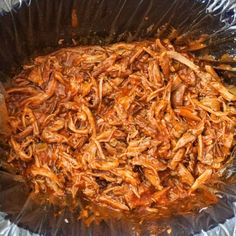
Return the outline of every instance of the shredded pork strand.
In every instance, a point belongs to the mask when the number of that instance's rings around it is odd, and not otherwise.
[[[70,195],[75,198],[82,194],[90,202],[119,211],[128,211],[139,208],[154,209],[161,205],[165,206],[194,193],[209,184],[213,176],[220,178],[221,169],[229,158],[231,149],[235,143],[236,117],[231,108],[236,105],[236,97],[220,82],[219,78],[207,72],[205,68],[193,55],[181,52],[167,41],[145,41],[128,44],[122,43],[102,47],[94,46],[62,49],[49,55],[36,58],[33,63],[16,76],[14,87],[8,88],[6,99],[13,133],[9,140],[11,150],[8,161],[12,165],[18,168],[26,179],[31,181],[33,191],[62,196]]]

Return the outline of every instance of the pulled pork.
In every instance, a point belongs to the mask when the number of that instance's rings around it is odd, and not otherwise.
[[[165,206],[176,200],[195,194],[198,189],[205,188],[212,178],[220,178],[222,168],[229,159],[232,148],[235,143],[236,111],[235,106],[236,96],[229,92],[212,68],[206,66],[191,55],[181,52],[166,40],[162,41],[158,39],[154,41],[146,41],[134,43],[120,43],[103,47],[93,46],[61,49],[49,55],[35,58],[32,64],[24,67],[23,71],[14,78],[14,87],[8,88],[6,98],[9,115],[9,122],[13,131],[9,141],[11,149],[8,162],[17,168],[20,174],[30,181],[34,192],[62,196],[71,195],[74,199],[80,194],[89,201],[97,205],[121,211],[128,211],[139,208],[154,209],[161,205]]]

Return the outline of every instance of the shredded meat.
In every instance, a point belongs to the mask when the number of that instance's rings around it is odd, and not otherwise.
[[[72,195],[74,199],[80,193],[89,201],[101,206],[123,211],[144,207],[153,211],[161,205],[166,206],[175,200],[194,195],[197,189],[205,188],[213,177],[220,178],[224,164],[228,161],[232,147],[235,143],[236,114],[232,107],[236,105],[236,96],[232,94],[214,74],[214,69],[199,62],[193,55],[181,52],[167,41],[156,40],[129,44],[121,43],[103,47],[95,46],[62,49],[49,55],[36,58],[32,65],[28,66],[14,78],[14,87],[8,88],[6,98],[9,115],[9,120],[13,133],[9,140],[11,150],[8,162],[22,170],[22,176],[31,181],[33,191],[60,196]]]

